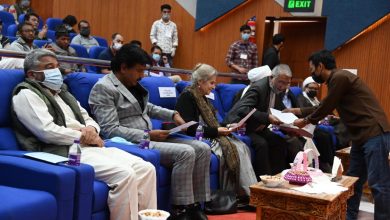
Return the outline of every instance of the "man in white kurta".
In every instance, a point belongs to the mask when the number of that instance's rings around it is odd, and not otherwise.
[[[73,144],[74,140],[79,140],[83,146],[82,151],[81,162],[90,165],[94,167],[95,173],[97,179],[105,182],[110,188],[108,199],[108,204],[110,211],[110,219],[125,219],[138,220],[138,209],[156,208],[156,175],[154,166],[148,162],[144,161],[140,158],[123,151],[116,148],[105,148],[98,134],[100,130],[99,126],[77,102],[79,110],[78,114],[82,116],[84,123],[80,123],[76,116],[73,109],[62,98],[64,93],[70,94],[65,91],[61,91],[63,82],[58,69],[59,65],[55,54],[49,51],[42,49],[38,49],[33,51],[27,55],[24,64],[26,75],[26,80],[23,85],[28,84],[26,89],[20,89],[18,93],[13,96],[12,101],[13,109],[18,121],[28,129],[42,145],[49,144],[56,146],[64,145],[69,146]],[[53,116],[49,111],[49,107],[42,97],[42,95],[54,99],[63,113],[64,119],[66,126],[60,126],[54,122]],[[34,89],[28,89],[28,85],[32,85]],[[40,95],[35,88],[41,91]]]

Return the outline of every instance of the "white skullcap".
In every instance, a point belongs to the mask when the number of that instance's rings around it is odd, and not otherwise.
[[[263,66],[251,69],[248,73],[248,78],[252,83],[257,81],[265,77],[270,76],[271,76],[271,70],[268,65],[265,65]]]
[[[312,83],[316,83],[311,76],[309,77],[308,77],[303,81],[302,88],[305,88],[308,84]]]

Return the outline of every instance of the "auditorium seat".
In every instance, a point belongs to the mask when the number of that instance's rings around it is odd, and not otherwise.
[[[87,58],[89,58],[89,55],[87,50],[84,46],[77,44],[70,44],[70,45],[74,50],[75,48],[76,54],[77,52],[78,57]]]
[[[99,56],[101,52],[107,48],[107,47],[98,46],[94,46],[90,48],[89,53],[89,58],[94,59],[98,59]],[[87,66],[88,72],[93,72],[97,73],[100,72],[100,68],[95,66]]]
[[[106,47],[107,49],[108,45],[107,40],[105,38],[97,36],[92,36],[98,41],[99,45],[99,46],[104,47]]]
[[[16,24],[12,24],[8,26],[6,30],[7,35],[6,33],[6,35],[9,36],[16,37],[16,34],[18,30],[17,31],[17,26]],[[5,27],[4,26],[3,24],[3,31]]]
[[[33,43],[40,48],[42,48],[45,44],[49,45],[51,42],[52,41],[44,40],[34,40]]]
[[[9,26],[13,24],[15,24],[15,20],[12,14],[8,12],[4,11],[0,11],[0,19],[1,19],[3,23],[2,30],[1,34],[5,36],[6,34],[7,36],[8,26]]]
[[[61,18],[48,18],[46,21],[46,23],[48,27],[49,30],[54,30],[55,32],[55,30],[58,25],[62,25],[63,23]]]

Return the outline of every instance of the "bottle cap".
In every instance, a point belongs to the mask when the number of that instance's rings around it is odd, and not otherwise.
[[[74,140],[74,143],[79,144],[80,144],[80,140]]]

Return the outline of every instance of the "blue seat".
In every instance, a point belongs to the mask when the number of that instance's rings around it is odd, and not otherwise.
[[[178,90],[179,94],[183,92],[185,88],[191,85],[192,84],[191,82],[182,80],[183,81],[180,81],[176,83],[176,89]]]
[[[75,49],[78,56],[79,57],[85,58],[89,58],[89,55],[87,50],[84,46],[77,44],[70,44],[71,47]]]
[[[55,30],[55,29],[58,25],[62,25],[63,24],[62,19],[58,18],[48,18],[46,21],[46,23],[48,27],[49,30]]]
[[[76,176],[75,172],[63,166],[55,165],[20,157],[0,155],[0,197],[2,201],[0,208],[0,219],[56,219],[71,220],[73,216]],[[2,139],[7,138],[0,134]]]
[[[16,37],[16,34],[18,30],[17,31],[17,26],[16,24],[12,24],[8,26],[6,33],[8,33],[5,35]],[[3,31],[5,27],[4,26],[3,24]]]
[[[51,39],[54,43],[56,39],[55,36],[55,31],[53,30],[48,30],[46,35],[47,39]]]
[[[291,87],[289,88],[292,93],[293,93],[295,97],[297,97],[302,93],[302,89],[299,87],[293,86],[295,87]]]
[[[7,35],[8,27],[9,26],[13,24],[15,24],[15,20],[12,14],[8,12],[4,11],[0,11],[0,19],[2,20],[3,24],[2,31],[2,35],[6,36]]]
[[[216,86],[216,89],[215,89],[220,96],[221,97],[220,102],[221,100],[221,107],[220,107],[217,109],[222,111],[220,113],[224,119],[225,116],[230,110],[233,106],[233,104],[234,96],[242,89],[246,87],[246,85],[242,84],[227,84],[221,83]]]
[[[89,57],[93,59],[98,59],[100,53],[108,47],[96,46],[94,46],[90,48],[89,53]],[[95,66],[87,66],[88,72],[96,72],[96,73],[100,72],[100,68]]]
[[[11,43],[17,39],[17,37],[10,36],[6,36],[9,38],[10,42]]]
[[[20,16],[19,14],[18,20],[19,24],[24,22],[24,20],[25,14],[21,14]],[[44,24],[44,23],[41,17],[39,17],[39,23],[38,28],[39,30],[42,29],[42,28]]]
[[[49,44],[52,42],[48,40],[34,40],[33,43],[40,48],[42,48],[45,44]]]
[[[167,77],[144,77],[140,82],[141,85],[146,88],[149,92],[149,102],[150,102],[158,106],[159,106],[173,110],[175,109],[176,101],[177,103],[178,93],[174,84],[172,80]],[[172,88],[175,92],[175,97],[171,97],[161,98],[160,95],[159,88],[162,87],[168,87]]]
[[[105,38],[97,36],[92,36],[98,41],[99,45],[99,46],[104,47],[106,47],[107,49],[108,45],[107,40]]]

